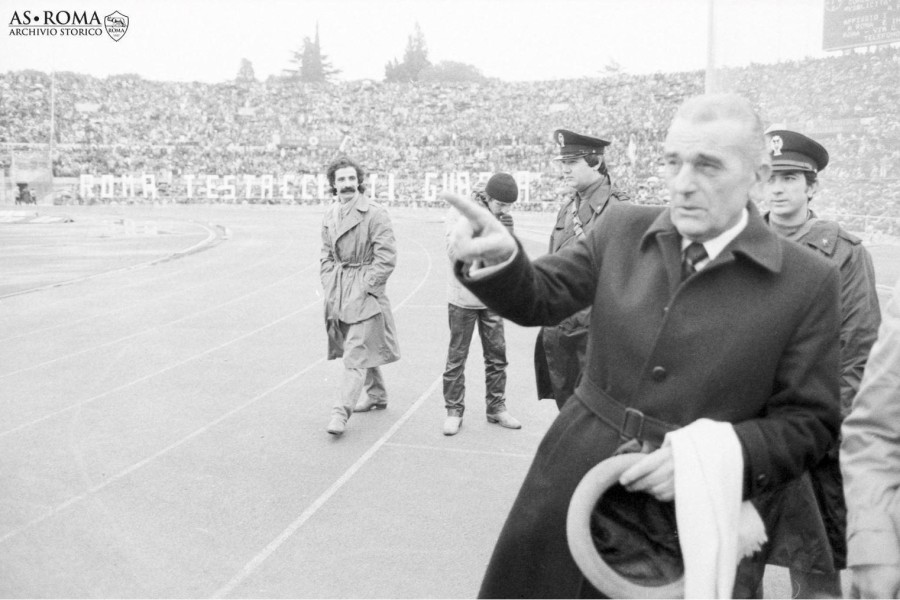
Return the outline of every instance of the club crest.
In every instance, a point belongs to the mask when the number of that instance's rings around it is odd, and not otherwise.
[[[127,31],[130,18],[116,10],[113,14],[107,15],[104,19],[104,26],[107,33],[114,41],[118,41],[124,36]]]
[[[771,148],[774,156],[781,156],[781,149],[783,145],[783,141],[780,136],[776,135],[771,138]]]

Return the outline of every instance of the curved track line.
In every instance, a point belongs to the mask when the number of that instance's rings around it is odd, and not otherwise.
[[[270,254],[264,260],[260,260],[235,272],[220,276],[211,280],[205,280],[196,284],[156,298],[157,301],[173,297],[192,289],[203,286],[211,281],[218,281],[255,268],[260,265],[272,262],[290,250],[294,246],[298,245],[296,239],[292,239],[274,254]],[[73,321],[66,321],[0,339],[0,343],[62,327],[72,325],[99,318],[106,318],[112,315],[131,310],[131,306],[100,314],[86,317]],[[122,289],[136,288],[166,279],[183,273],[191,268],[208,268],[210,261],[197,263],[176,271],[146,280],[133,283],[122,287]],[[78,299],[82,300],[110,293],[106,290],[82,296]],[[49,307],[68,302],[64,299],[50,304]]]
[[[235,415],[264,397],[292,382],[315,367],[326,361],[321,357],[293,375],[244,403],[238,406],[154,454],[136,463],[81,493],[48,510],[45,514],[23,524],[0,537],[0,544],[72,506],[130,474],[208,431],[212,427]],[[77,409],[97,399],[153,377],[159,374],[191,361],[198,357],[215,351],[267,328],[305,310],[311,306],[319,304],[320,299],[265,326],[234,339],[227,343],[170,366],[155,373],[123,385],[27,424],[22,425],[5,432],[0,432],[0,438],[19,430],[46,420],[54,416]],[[432,270],[432,259],[422,243],[415,242],[426,251],[428,262],[426,270],[420,281],[396,307],[394,313],[405,305],[421,288],[427,280]],[[415,411],[411,408],[401,418],[402,423]],[[420,399],[412,406],[417,408],[422,404]]]
[[[20,373],[35,369],[63,360],[84,354],[95,350],[113,345],[180,322],[229,305],[259,293],[286,280],[293,278],[315,266],[317,263],[312,263],[299,271],[283,277],[257,289],[233,298],[226,302],[199,310],[176,319],[153,326],[117,339],[39,363],[11,372],[0,374],[0,379]]]
[[[229,238],[228,228],[223,228],[224,235],[220,239],[213,229],[201,223],[195,223],[210,233],[206,239],[185,250],[174,252],[162,257],[141,263],[93,274],[10,293],[0,296],[0,300],[26,294],[69,285],[118,273],[146,268],[153,265],[182,257],[215,246],[212,242],[218,238],[220,242]],[[213,224],[208,224],[213,227],[220,227]]]

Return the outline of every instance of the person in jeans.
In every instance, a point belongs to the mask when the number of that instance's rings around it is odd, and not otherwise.
[[[506,370],[507,364],[503,320],[498,314],[487,308],[451,274],[448,281],[448,319],[451,334],[447,360],[443,378],[443,393],[447,415],[443,427],[443,435],[455,435],[460,429],[465,409],[465,365],[474,329],[477,322],[484,357],[486,414],[488,422],[512,429],[520,429],[522,424],[508,413],[505,403]],[[472,195],[475,201],[486,208],[512,233],[513,221],[509,211],[518,196],[517,184],[511,175],[504,173],[497,173],[490,178],[483,190],[476,188]],[[449,237],[460,215],[454,208],[447,215],[447,231]],[[451,269],[456,260],[450,248],[450,240],[448,236],[448,252]]]

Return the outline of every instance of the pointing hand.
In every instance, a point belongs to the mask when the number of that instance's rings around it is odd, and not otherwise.
[[[461,261],[469,263],[479,260],[486,266],[502,263],[511,257],[516,251],[516,242],[512,236],[498,219],[490,211],[471,200],[449,192],[442,192],[439,197],[447,201],[459,211],[462,216],[456,224],[451,237],[451,252]]]

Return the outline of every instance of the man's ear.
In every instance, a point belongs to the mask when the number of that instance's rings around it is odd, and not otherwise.
[[[756,180],[755,181],[756,184],[764,184],[768,182],[770,177],[772,173],[772,167],[770,163],[766,162],[759,165],[756,170],[755,173]]]
[[[766,162],[757,166],[754,172],[754,180],[749,191],[749,198],[758,204],[763,198],[764,185],[768,182],[772,172],[772,168],[770,163]]]
[[[819,190],[819,181],[817,180],[807,185],[807,199],[812,200]]]

